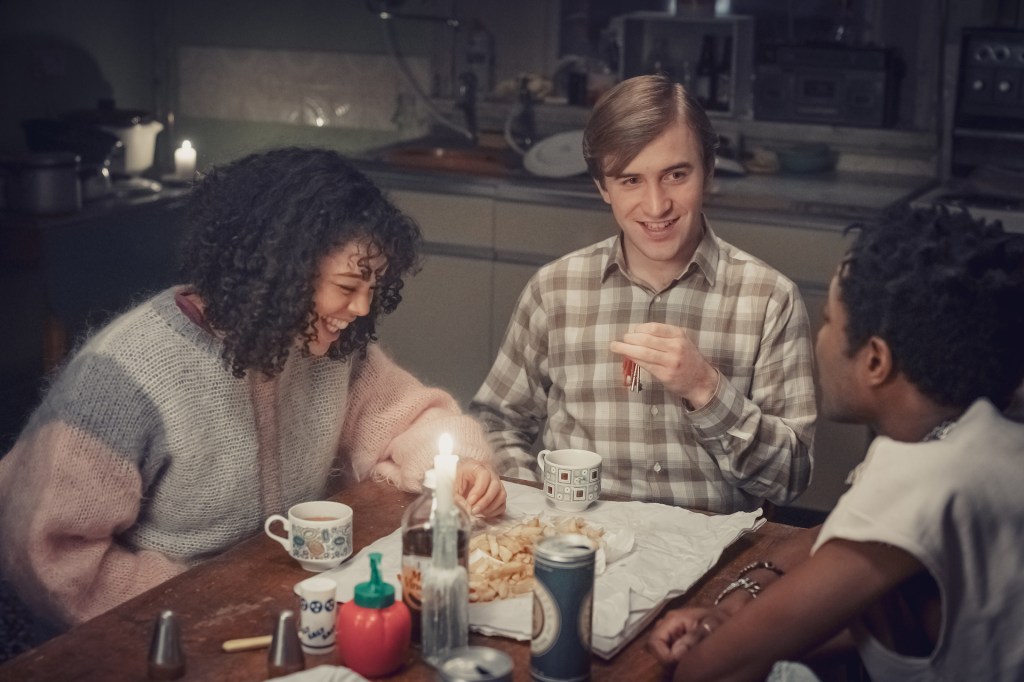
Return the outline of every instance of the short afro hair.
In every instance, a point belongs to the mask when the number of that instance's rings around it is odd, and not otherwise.
[[[891,348],[895,366],[923,393],[943,405],[965,408],[982,396],[1004,409],[1024,377],[1024,236],[1004,233],[1001,223],[974,219],[967,211],[935,206],[915,209],[903,204],[874,222],[852,225],[858,234],[840,272],[840,295],[848,315],[847,337],[849,354],[856,352],[872,335],[884,339]]]

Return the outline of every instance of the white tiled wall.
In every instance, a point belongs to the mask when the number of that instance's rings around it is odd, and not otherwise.
[[[398,133],[400,137],[416,137],[425,133],[428,123],[425,108],[416,98],[390,56],[325,52],[184,46],[179,51],[179,115],[200,118],[389,131]],[[429,90],[430,67],[427,59],[406,58],[406,65],[424,90]]]

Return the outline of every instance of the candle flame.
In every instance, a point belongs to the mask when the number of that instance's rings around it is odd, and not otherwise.
[[[191,149],[192,145],[190,141],[188,140],[183,140],[181,148],[184,149]]]
[[[438,445],[440,454],[448,456],[452,454],[453,450],[453,439],[449,433],[445,432],[440,436]]]

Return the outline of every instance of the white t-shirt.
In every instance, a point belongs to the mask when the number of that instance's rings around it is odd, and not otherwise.
[[[842,497],[824,524],[811,553],[831,538],[882,542],[903,549],[918,559],[937,581],[942,598],[942,623],[936,648],[928,658],[897,655],[858,627],[853,628],[864,664],[874,682],[931,680],[970,681],[1024,680],[1024,425],[1005,419],[987,399],[975,402],[943,440],[919,443],[903,443],[881,436],[873,442],[862,464],[853,472],[851,489]]]

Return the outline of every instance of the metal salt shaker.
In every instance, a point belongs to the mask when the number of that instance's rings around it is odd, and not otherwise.
[[[594,574],[596,547],[594,542],[585,536],[577,534],[567,534],[547,538],[539,542],[534,549],[534,578],[533,635],[531,643],[531,676],[543,682],[581,682],[590,678]]]
[[[172,610],[164,610],[157,617],[152,635],[148,659],[148,678],[154,680],[173,680],[182,677],[186,671],[186,664],[182,643],[180,625],[177,615]]]

